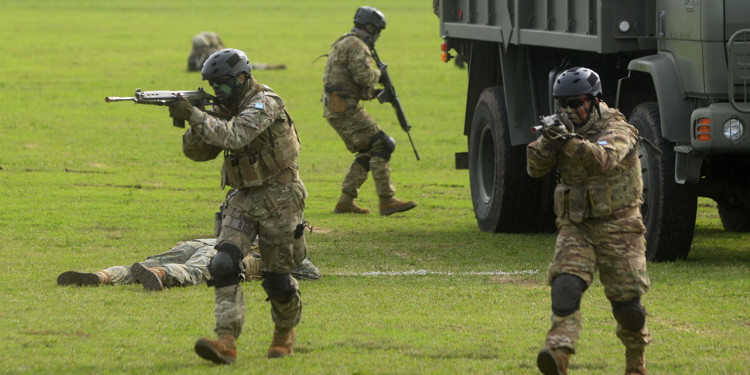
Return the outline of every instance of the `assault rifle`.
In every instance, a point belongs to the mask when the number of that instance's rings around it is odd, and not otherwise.
[[[573,128],[572,124],[566,125],[562,118],[566,114],[555,114],[547,116],[539,116],[537,125],[532,127],[531,131],[535,134],[540,133],[551,139],[558,139],[565,141],[578,136],[578,135],[572,132]],[[561,133],[553,128],[563,127],[567,129],[567,133]]]
[[[385,88],[377,94],[377,98],[381,104],[387,102],[391,103],[396,112],[397,117],[401,127],[406,132],[417,160],[420,160],[419,156],[413,142],[409,132],[411,128],[405,116],[404,112],[389,75],[387,71],[387,65],[380,60],[374,48],[370,49],[377,66],[381,72],[380,82]]]
[[[201,108],[214,103],[215,97],[205,92],[201,87],[196,90],[192,91],[143,91],[140,89],[136,89],[134,97],[106,97],[105,102],[133,101],[137,104],[168,105],[179,98],[183,97],[189,100],[195,106]],[[174,119],[172,124],[176,127],[185,128],[185,120]]]
[[[549,116],[539,116],[538,120],[537,125],[532,127],[532,133],[539,133],[547,128],[561,124],[560,118],[556,115],[551,115]]]

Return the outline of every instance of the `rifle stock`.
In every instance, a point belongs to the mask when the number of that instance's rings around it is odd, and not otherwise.
[[[420,160],[419,156],[410,134],[411,127],[407,120],[400,101],[397,95],[387,70],[387,65],[380,60],[374,48],[370,49],[377,66],[381,72],[381,76],[380,81],[384,88],[377,96],[380,103],[390,102],[396,113],[397,118],[402,129],[407,135],[417,160]]]

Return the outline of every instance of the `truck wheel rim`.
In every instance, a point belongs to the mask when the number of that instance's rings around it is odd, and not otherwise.
[[[493,135],[489,124],[484,125],[479,141],[479,151],[477,161],[477,167],[480,187],[479,191],[483,202],[486,203],[490,201],[493,195],[495,180],[495,144]]]
[[[650,161],[652,156],[647,147],[643,146],[639,148],[638,155],[641,164],[641,168],[643,187],[643,192],[642,196],[643,202],[641,209],[644,223],[647,219],[651,201],[651,178],[649,173],[650,169]]]

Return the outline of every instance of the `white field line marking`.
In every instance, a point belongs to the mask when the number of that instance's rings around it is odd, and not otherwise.
[[[360,273],[333,273],[328,275],[335,276],[390,276],[439,275],[508,275],[536,274],[540,271],[534,270],[510,271],[481,271],[459,272],[449,272],[429,271],[421,269],[420,270],[400,271],[376,271]]]

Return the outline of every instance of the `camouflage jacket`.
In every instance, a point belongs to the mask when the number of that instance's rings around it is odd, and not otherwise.
[[[336,92],[347,99],[348,103],[351,99],[355,104],[359,100],[368,100],[374,98],[374,85],[379,81],[381,73],[379,69],[373,68],[373,60],[370,48],[362,39],[361,32],[355,28],[332,44],[324,72],[323,81],[326,92]]]
[[[191,126],[183,135],[183,154],[195,161],[205,161],[215,159],[222,151],[226,151],[224,167],[222,168],[223,182],[237,188],[257,187],[286,172],[292,172],[296,175],[297,167],[296,160],[299,154],[300,144],[294,123],[285,108],[284,101],[268,87],[259,83],[251,78],[236,108],[226,108],[222,106],[214,106],[213,111],[216,115],[208,113],[194,107],[189,121]]]
[[[558,217],[569,215],[570,220],[577,222],[587,219],[607,218],[622,213],[628,213],[642,203],[642,180],[640,162],[638,155],[638,131],[631,125],[626,122],[625,118],[618,110],[607,107],[603,101],[600,105],[601,117],[593,113],[594,117],[579,137],[571,139],[560,148],[542,136],[527,146],[527,171],[531,177],[542,177],[556,167],[558,175],[558,183],[555,190],[554,203],[555,212]]]

